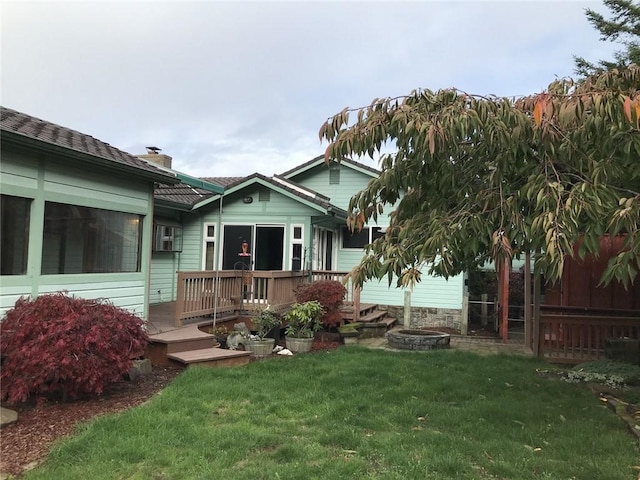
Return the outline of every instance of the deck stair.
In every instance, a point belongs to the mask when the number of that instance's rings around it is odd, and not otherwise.
[[[184,365],[197,364],[211,366],[225,366],[242,365],[248,363],[250,358],[250,352],[220,349],[216,347],[215,336],[198,329],[198,325],[191,325],[175,329],[150,336],[146,355],[153,365],[164,365],[177,362]]]
[[[387,311],[379,309],[378,304],[360,304],[360,313],[357,321],[363,325],[360,329],[362,338],[368,338],[383,337],[390,328],[396,323],[396,319],[389,316]],[[346,304],[341,310],[343,320],[348,323],[353,321],[354,317],[354,310],[352,304]]]

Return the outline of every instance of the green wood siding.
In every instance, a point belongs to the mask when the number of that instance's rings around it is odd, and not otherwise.
[[[366,187],[367,183],[373,178],[366,174],[345,166],[340,167],[340,184],[330,184],[329,179],[329,168],[323,164],[294,177],[292,180],[302,185],[330,198],[332,204],[346,210],[352,196]]]
[[[150,304],[156,304],[176,300],[177,291],[176,287],[177,277],[176,272],[178,269],[179,254],[172,252],[153,252],[151,262],[150,289]]]
[[[21,296],[32,296],[66,289],[71,294],[86,298],[106,297],[118,306],[124,307],[145,318],[147,314],[149,269],[151,244],[153,197],[153,186],[151,182],[133,177],[126,177],[88,168],[72,161],[42,154],[36,156],[20,149],[8,149],[3,144],[2,159],[0,166],[0,177],[2,193],[32,199],[29,234],[29,249],[26,275],[12,275],[0,277],[0,316]],[[41,275],[43,241],[44,207],[46,201],[112,210],[142,215],[141,272],[117,273],[50,275]]]

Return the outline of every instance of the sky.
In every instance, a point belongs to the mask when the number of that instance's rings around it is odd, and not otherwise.
[[[375,98],[400,96],[418,88],[438,89],[455,87],[472,94],[518,96],[542,92],[554,79],[574,76],[574,54],[594,61],[611,57],[616,45],[600,41],[598,32],[586,21],[585,8],[607,13],[601,2],[577,1],[320,1],[114,1],[0,1],[1,47],[0,101],[2,105],[90,135],[134,155],[146,153],[145,146],[156,146],[173,158],[173,168],[194,176],[244,176],[257,172],[267,175],[279,174],[324,153],[326,146],[317,136],[323,121],[347,107],[365,107]],[[376,160],[358,159],[376,168]]]

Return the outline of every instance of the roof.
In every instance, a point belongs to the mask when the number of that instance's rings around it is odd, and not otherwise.
[[[154,190],[154,199],[166,202],[177,207],[186,207],[186,209],[191,209],[196,203],[216,195],[216,194],[208,190],[193,187],[184,183],[174,185],[158,184]]]
[[[203,180],[220,185],[226,189],[230,186],[234,185],[243,181],[246,177],[202,177]]]
[[[324,155],[320,155],[279,175],[282,177],[287,178],[295,176],[317,166],[325,163],[325,159]],[[351,168],[368,174],[374,177],[378,177],[381,172],[374,168],[347,158],[345,158],[340,161],[341,165],[345,165]]]
[[[35,140],[45,147],[61,149],[65,153],[86,155],[108,166],[129,169],[134,169],[142,175],[150,176],[157,180],[163,180],[170,185],[179,181],[175,176],[152,165],[135,156],[114,147],[89,135],[22,113],[12,109],[0,106],[0,128],[3,142],[11,137],[15,140]]]
[[[246,177],[205,177],[204,180],[224,185],[225,189],[225,195],[233,193],[253,184],[257,183],[282,192],[283,193],[299,201],[312,205],[326,213],[332,212],[346,218],[346,211],[330,203],[329,198],[315,191],[294,182],[281,176],[268,177],[257,172]]]

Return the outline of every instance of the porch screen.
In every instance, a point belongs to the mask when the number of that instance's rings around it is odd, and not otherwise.
[[[0,194],[0,275],[24,275],[27,271],[27,266],[29,235],[30,211],[31,199]]]

